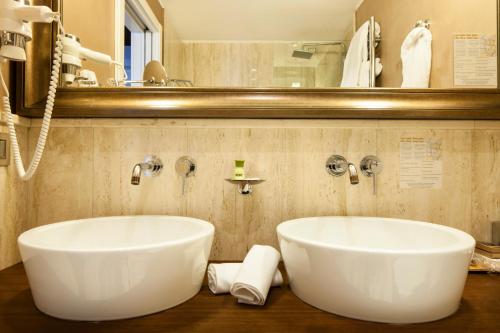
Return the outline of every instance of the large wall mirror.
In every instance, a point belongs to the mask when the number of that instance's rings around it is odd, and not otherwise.
[[[498,85],[498,0],[150,0],[32,0],[60,11],[66,34],[64,41],[70,54],[64,57],[55,115],[66,117],[233,117],[256,118],[392,118],[433,119],[500,119],[500,92]],[[35,24],[33,40],[28,45],[28,62],[18,66],[17,101],[19,114],[32,117],[40,116],[50,71],[51,54],[56,37],[56,26]]]
[[[80,40],[81,46],[109,55],[124,66],[127,78],[123,77],[123,70],[87,58],[77,70],[76,79],[65,80],[64,85],[69,87],[110,86],[117,85],[131,87],[150,85],[170,87],[221,87],[310,88],[367,88],[371,87],[398,88],[497,88],[497,0],[249,0],[61,0],[63,20],[66,31]],[[369,79],[375,75],[374,83]]]

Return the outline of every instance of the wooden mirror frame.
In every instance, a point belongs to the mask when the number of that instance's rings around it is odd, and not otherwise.
[[[58,88],[53,116],[61,118],[104,117],[117,117],[214,118],[275,118],[332,119],[420,119],[492,120],[500,119],[500,89],[440,89],[410,90],[379,88],[365,89],[299,89],[245,88],[113,88],[86,89]],[[53,46],[56,34],[55,25],[33,24],[33,40],[27,44],[28,59],[26,63],[13,63],[14,82],[11,86],[15,100],[17,114],[26,117],[42,117],[49,80]],[[54,11],[58,9],[58,0],[35,0],[33,4],[50,6]]]

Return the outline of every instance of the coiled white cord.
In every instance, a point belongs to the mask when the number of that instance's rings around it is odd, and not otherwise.
[[[49,88],[43,120],[36,148],[30,164],[27,170],[25,170],[20,151],[14,123],[14,118],[11,109],[9,98],[9,93],[3,77],[0,70],[0,78],[4,92],[4,97],[2,97],[2,102],[3,108],[6,113],[6,118],[11,144],[11,149],[19,177],[24,181],[31,179],[35,173],[42,157],[48,135],[52,113],[54,106],[60,71],[62,55],[62,38],[65,34],[64,29],[58,17],[57,19],[58,31],[54,53],[54,57]]]

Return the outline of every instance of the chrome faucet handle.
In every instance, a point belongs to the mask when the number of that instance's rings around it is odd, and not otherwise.
[[[191,177],[195,175],[197,167],[196,163],[194,159],[188,156],[182,156],[176,161],[175,168],[177,174],[182,177],[182,195],[184,195],[185,191],[186,181],[188,177]]]
[[[377,179],[376,175],[380,173],[382,171],[383,167],[381,160],[377,157],[372,155],[368,155],[363,158],[360,164],[360,167],[362,174],[373,179],[373,194],[376,195],[377,193]]]
[[[163,168],[163,163],[158,157],[154,155],[150,155],[145,157],[143,162],[135,165],[132,172],[131,183],[133,185],[139,185],[141,180],[142,173],[144,173],[144,176],[150,177],[154,177],[159,175]]]
[[[338,177],[343,176],[347,172],[349,172],[349,178],[352,185],[355,185],[359,183],[359,179],[357,169],[353,163],[348,163],[346,159],[342,156],[338,155],[333,155],[328,158],[327,162],[325,167],[327,172],[331,175]]]
[[[328,158],[328,159],[325,166],[327,172],[331,175],[337,177],[343,176],[347,171],[348,169],[348,163],[346,159],[342,156],[338,155],[333,155]]]

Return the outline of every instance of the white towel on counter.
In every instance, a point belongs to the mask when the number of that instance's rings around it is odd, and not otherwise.
[[[230,293],[237,298],[239,303],[255,305],[264,305],[279,263],[280,258],[280,254],[277,250],[270,246],[254,245],[246,256],[236,277],[230,289]]]
[[[401,53],[403,76],[402,88],[428,88],[430,78],[432,55],[432,34],[430,30],[424,27],[417,27],[410,32],[404,41],[401,47]]]
[[[369,87],[370,66],[368,44],[370,22],[368,21],[361,26],[352,38],[344,63],[343,76],[341,84],[341,87]],[[382,70],[382,65],[380,59],[376,58],[377,64],[376,66],[377,70],[376,76],[380,74]],[[376,25],[375,32],[376,38],[380,38],[380,26],[377,22]]]
[[[231,286],[235,280],[242,265],[242,263],[224,263],[220,264],[209,264],[208,269],[208,284],[209,288],[214,294],[218,294],[229,293]],[[283,285],[283,278],[282,274],[279,269],[277,269],[272,280],[271,287],[277,287]]]

